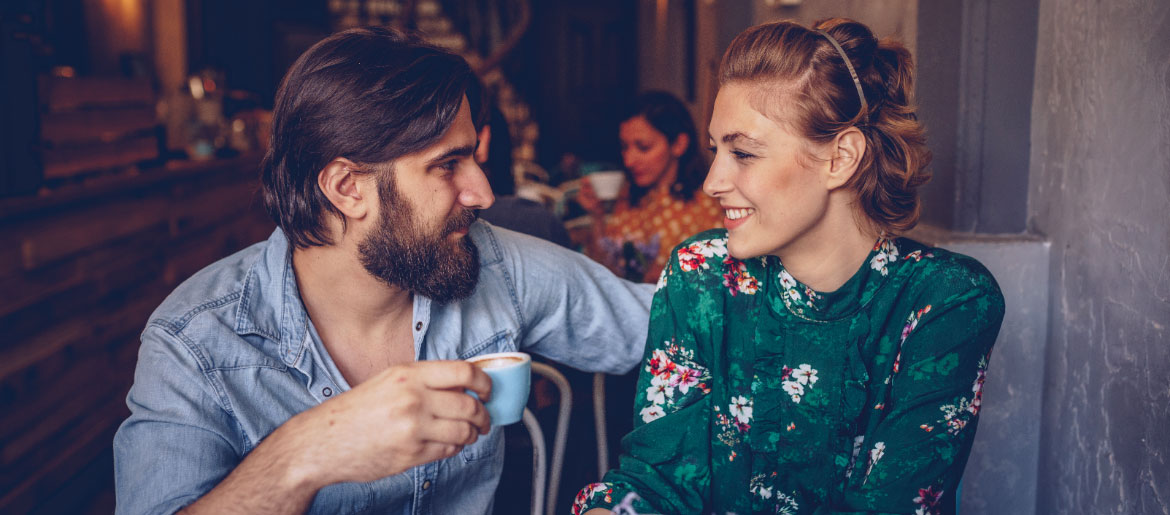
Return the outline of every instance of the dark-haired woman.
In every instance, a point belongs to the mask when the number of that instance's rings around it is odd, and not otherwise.
[[[703,188],[724,207],[726,229],[700,233],[676,248],[658,286],[635,406],[635,428],[624,440],[620,467],[578,493],[574,513],[603,513],[623,503],[641,513],[874,513],[933,514],[954,512],[956,490],[973,441],[986,367],[1004,312],[1003,298],[991,274],[974,259],[895,236],[917,222],[918,201],[915,189],[924,182],[929,155],[913,110],[911,56],[899,43],[876,40],[867,26],[835,18],[808,28],[786,22],[756,26],[739,35],[724,55],[710,133],[715,158]]]
[[[619,128],[622,156],[628,179],[626,189],[619,198],[611,215],[605,216],[590,187],[585,183],[580,201],[594,218],[594,239],[586,245],[586,253],[626,279],[644,282],[655,282],[667,263],[671,248],[696,232],[721,226],[723,214],[716,201],[703,193],[701,188],[707,167],[700,154],[694,122],[683,103],[668,93],[656,91],[643,94],[636,101]]]

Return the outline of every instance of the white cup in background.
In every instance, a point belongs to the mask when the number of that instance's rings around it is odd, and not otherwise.
[[[621,171],[598,171],[590,173],[586,176],[590,182],[595,193],[599,200],[604,201],[611,201],[617,199],[620,193],[623,184],[625,180],[625,173]]]

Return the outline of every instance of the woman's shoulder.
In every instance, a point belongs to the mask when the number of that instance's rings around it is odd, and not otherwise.
[[[940,247],[932,247],[908,238],[899,238],[895,240],[896,256],[890,256],[891,261],[896,258],[905,269],[903,275],[917,287],[931,291],[935,296],[942,297],[976,294],[986,295],[998,299],[1002,304],[1002,293],[992,273],[980,262],[972,257]]]
[[[696,234],[684,240],[671,251],[667,271],[672,274],[682,273],[696,279],[709,276],[722,279],[724,266],[729,259],[727,247],[727,231],[723,229],[709,229]]]

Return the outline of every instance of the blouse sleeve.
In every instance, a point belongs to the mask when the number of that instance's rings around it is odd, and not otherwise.
[[[637,386],[634,407],[634,428],[623,440],[619,468],[609,471],[603,482],[588,485],[577,494],[573,508],[574,515],[596,508],[612,509],[621,503],[640,513],[700,513],[709,488],[709,425],[710,407],[707,395],[710,391],[711,377],[704,355],[688,325],[688,315],[695,307],[676,262],[662,272],[652,304],[647,343]]]
[[[855,440],[853,464],[846,480],[842,506],[833,507],[835,512],[938,514],[951,511],[943,505],[953,506],[954,495],[966,463],[975,434],[988,360],[1004,314],[1003,298],[989,274],[981,281],[975,281],[974,287],[932,305],[924,303],[907,316],[889,382],[888,396],[872,408],[870,421],[863,435]]]

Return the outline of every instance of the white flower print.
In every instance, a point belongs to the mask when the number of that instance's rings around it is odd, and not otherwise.
[[[736,419],[739,424],[750,424],[752,417],[752,401],[742,396],[732,397],[732,402],[729,407],[729,411]]]
[[[727,255],[727,251],[726,247],[727,239],[723,238],[718,239],[700,240],[691,244],[690,247],[694,253],[699,254],[705,257],[723,257]]]
[[[643,422],[648,423],[665,416],[662,405],[654,404],[643,408],[640,412]]]
[[[650,382],[651,386],[646,389],[647,400],[655,404],[664,404],[668,398],[673,397],[674,389],[671,385],[669,376],[655,375]]]
[[[869,455],[868,466],[866,472],[865,479],[863,480],[863,484],[867,481],[875,465],[884,455],[885,446],[884,442],[876,442],[873,449],[869,451]]]
[[[781,286],[787,290],[795,288],[797,284],[796,280],[786,270],[782,270],[778,275],[780,282]]]
[[[805,391],[803,386],[798,381],[784,381],[782,384],[782,389],[789,394],[794,402],[799,403]]]
[[[793,377],[802,385],[808,385],[810,386],[816,383],[817,379],[817,371],[813,369],[807,364],[800,364],[793,372]]]
[[[899,251],[893,241],[882,237],[875,245],[874,250],[878,253],[870,260],[870,265],[873,270],[878,271],[884,276],[888,275],[888,264],[896,260],[899,255]]]
[[[665,267],[660,275],[656,285],[655,293],[656,293],[666,287],[667,283],[667,276],[670,269],[669,267]]]
[[[845,474],[846,478],[851,477],[856,460],[863,446],[865,438],[865,435],[860,435],[855,437],[854,437],[852,453],[849,464],[849,466],[846,470]]]

